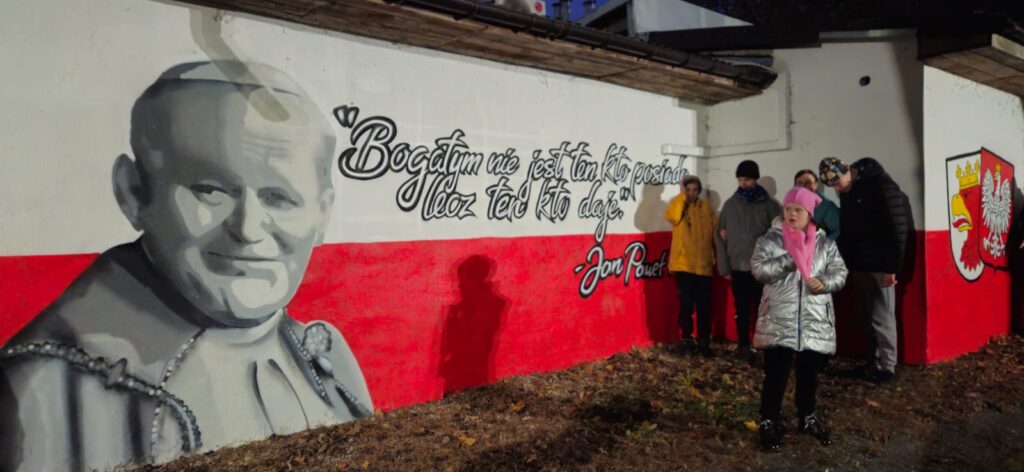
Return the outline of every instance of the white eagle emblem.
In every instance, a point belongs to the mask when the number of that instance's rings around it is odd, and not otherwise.
[[[988,252],[995,258],[1000,258],[1004,255],[1007,234],[1010,226],[1012,206],[1012,195],[1010,179],[1002,180],[1000,167],[996,166],[994,178],[991,170],[986,170],[983,181],[981,206],[983,221],[990,231],[982,242],[984,250]]]
[[[1007,242],[1010,230],[1014,220],[1014,166],[986,148],[980,150],[951,157],[946,160],[949,235],[954,265],[962,277],[969,282],[977,281],[988,266],[994,269],[1008,269]]]

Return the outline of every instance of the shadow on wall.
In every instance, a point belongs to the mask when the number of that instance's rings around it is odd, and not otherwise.
[[[719,192],[712,190],[705,190],[705,194],[707,199],[711,206],[715,211],[717,215],[720,211],[721,207],[724,202]]]
[[[664,276],[640,281],[643,285],[645,319],[649,338],[656,342],[673,342],[679,339],[679,330],[677,322],[678,301],[675,290],[674,279],[666,266]],[[662,198],[666,187],[662,185],[644,185],[634,218],[634,226],[643,233],[643,241],[647,248],[647,259],[658,259],[663,251],[668,250],[671,243],[671,228],[664,219],[664,213],[668,205]]]
[[[775,178],[771,176],[763,176],[758,182],[765,190],[770,200],[776,203],[781,208],[785,194],[795,186],[788,180],[783,180],[783,188],[779,188]]]
[[[763,176],[758,180],[758,184],[763,187],[770,198],[778,202],[782,201],[778,197],[778,186],[776,181],[774,177],[768,176]],[[787,186],[783,192],[788,192],[791,186]]]
[[[634,215],[634,226],[643,233],[647,233],[659,231],[670,231],[670,228],[664,219],[664,213],[667,207],[667,203],[663,201],[662,196],[665,191],[665,185],[652,185],[648,184],[643,186],[641,194],[641,198]]]
[[[444,381],[444,392],[448,393],[474,386],[489,383],[495,379],[495,358],[499,334],[504,324],[504,314],[508,306],[508,300],[497,293],[493,278],[496,266],[494,259],[481,255],[473,255],[461,261],[455,269],[460,299],[446,310],[442,331],[438,374]]]

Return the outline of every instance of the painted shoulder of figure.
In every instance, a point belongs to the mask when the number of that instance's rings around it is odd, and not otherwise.
[[[93,331],[98,323],[89,307],[96,304],[96,299],[112,291],[109,275],[117,269],[110,264],[108,259],[101,256],[81,274],[49,305],[33,317],[30,322],[21,329],[4,346],[24,345],[48,341],[66,344],[77,344],[81,334]]]
[[[105,254],[96,260],[53,302],[0,348],[0,470],[22,471],[53,470],[53,464],[70,464],[75,460],[71,448],[49,446],[60,443],[60,438],[82,435],[78,404],[89,404],[98,411],[112,412],[122,405],[129,389],[121,379],[128,373],[126,358],[137,359],[132,345],[116,334],[98,337],[94,334],[122,330],[143,331],[131,318],[123,315],[124,301],[118,297],[124,287],[119,281],[122,274]],[[117,435],[108,431],[102,442],[114,450],[124,445]],[[83,397],[83,388],[91,388],[92,397]],[[100,389],[84,379],[98,380]],[[110,395],[95,395],[108,390]]]
[[[306,375],[307,379],[324,400],[332,404],[339,399],[354,419],[373,415],[374,407],[363,374],[356,358],[345,339],[337,328],[325,321],[298,322],[289,316],[281,326],[292,354]]]
[[[8,348],[47,344],[57,347],[64,346],[63,354],[72,349],[80,349],[90,356],[115,361],[124,358],[134,367],[140,360],[140,351],[144,351],[149,359],[168,359],[198,328],[186,319],[179,305],[156,294],[173,290],[168,287],[158,287],[157,283],[141,274],[141,255],[132,243],[107,250],[75,279],[67,289],[3,347]],[[41,355],[37,351],[30,357],[68,359],[64,356]]]
[[[10,340],[2,346],[8,348],[45,343],[52,343],[80,347],[86,335],[100,332],[108,334],[110,339],[125,340],[130,346],[142,333],[153,334],[150,330],[140,329],[139,324],[147,325],[152,314],[149,310],[139,310],[140,301],[131,295],[147,287],[141,287],[110,254],[122,250],[120,246],[107,251],[99,257],[87,268],[49,305],[39,313]],[[96,355],[111,356],[111,352],[101,352]],[[159,337],[164,337],[165,333],[161,333]]]

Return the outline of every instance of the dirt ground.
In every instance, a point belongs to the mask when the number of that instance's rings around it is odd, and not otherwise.
[[[775,470],[789,471],[902,470],[973,470],[1024,471],[1024,338],[1013,336],[997,340],[981,351],[952,362],[925,367],[901,367],[896,384],[879,388],[858,377],[860,361],[836,357],[822,375],[819,391],[819,415],[833,432],[833,446],[823,447],[807,436],[797,434],[791,382],[785,407],[788,430],[781,453],[762,453],[758,448],[756,425],[761,376],[760,369],[733,359],[730,345],[716,345],[719,356],[710,360],[682,358],[666,345],[640,350],[558,372],[511,378],[491,386],[464,391],[433,403],[406,407],[357,422],[279,437],[142,469],[156,471],[279,471],[437,470],[446,471],[503,470],[673,470]]]

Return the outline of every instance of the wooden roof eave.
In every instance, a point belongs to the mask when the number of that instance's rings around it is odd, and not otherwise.
[[[1002,34],[994,33],[952,38],[935,38],[927,37],[919,39],[919,57],[925,64],[1017,96],[1024,97],[1024,45]]]
[[[700,104],[712,104],[759,94],[763,88],[731,78],[681,67],[676,67],[614,51],[523,33],[469,19],[456,19],[448,15],[379,0],[183,0],[189,3],[257,15],[319,28],[522,66],[568,74],[678,98],[684,101]]]

